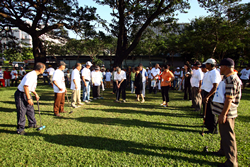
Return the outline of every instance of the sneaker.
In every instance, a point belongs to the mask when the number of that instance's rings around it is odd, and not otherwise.
[[[80,104],[76,104],[79,105],[84,105],[84,103],[78,103]]]
[[[38,128],[39,126],[38,127],[35,123],[35,125],[29,125],[28,128]]]
[[[18,131],[16,132],[20,135],[26,135],[26,132],[24,130],[20,132]]]
[[[54,116],[58,117],[62,117],[61,116],[60,114],[54,114]]]
[[[71,106],[74,108],[78,108],[78,106]]]
[[[126,100],[122,100],[123,103],[126,103]]]
[[[94,101],[90,99],[87,101],[91,102]]]
[[[83,101],[86,103],[90,103],[91,102],[87,100]]]
[[[116,103],[120,103],[120,101],[119,100],[115,100]]]
[[[146,100],[142,100],[141,103],[144,103],[145,101]]]

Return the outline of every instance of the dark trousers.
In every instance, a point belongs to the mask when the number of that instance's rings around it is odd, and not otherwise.
[[[54,114],[59,114],[59,112],[64,112],[65,95],[65,91],[64,93],[55,93],[54,100]]]
[[[161,89],[162,97],[163,101],[169,102],[169,86],[162,86]]]
[[[214,95],[213,95],[211,96],[210,96],[209,100],[208,100],[206,112],[205,125],[207,129],[211,132],[212,132],[217,128],[216,126],[217,122],[217,118],[216,117],[212,112],[212,102]],[[206,97],[209,92],[203,91],[202,92],[203,98]],[[205,103],[203,103],[203,114],[205,111]]]
[[[27,126],[31,126],[36,125],[35,113],[34,112],[34,107],[29,105],[25,93],[18,90],[17,90],[14,95],[15,99],[16,108],[17,114],[17,130],[19,133],[23,131],[25,128],[25,124],[26,120],[25,115],[27,116],[29,125]]]
[[[100,97],[100,86],[93,86],[93,98],[97,98]]]
[[[122,92],[122,99],[125,100],[126,98],[126,80],[124,80],[121,85],[119,89],[118,88],[116,85],[116,100],[119,100],[120,99],[120,95]],[[118,80],[118,85],[120,83]]]
[[[234,132],[235,118],[227,118],[225,123],[221,124],[219,124],[219,129],[221,138],[220,147],[220,148],[219,152],[224,155],[226,156],[227,160],[225,163],[227,166],[232,167],[236,167],[238,166],[237,159],[237,148],[235,134]]]
[[[47,81],[47,85],[49,83],[49,79],[48,76],[43,76],[44,83],[45,85]]]
[[[191,94],[191,84],[190,83],[186,83],[185,81],[184,88],[184,100],[188,100],[188,94],[189,96],[189,100],[193,99],[190,97],[192,97]]]
[[[154,94],[156,94],[158,89],[158,84],[159,80],[157,78],[155,87],[151,87],[151,84],[152,80],[150,83],[149,93],[152,93],[153,90]]]
[[[116,87],[116,83],[117,82],[113,81],[113,93],[116,93],[117,85]]]
[[[11,85],[13,88],[13,84],[15,81],[15,87],[17,87],[17,85],[18,79],[11,79]]]

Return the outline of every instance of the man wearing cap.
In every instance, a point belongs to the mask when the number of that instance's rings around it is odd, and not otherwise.
[[[242,83],[236,72],[234,72],[234,61],[230,58],[226,58],[221,61],[220,66],[220,73],[224,76],[222,80],[219,84],[213,99],[213,103],[212,110],[213,114],[219,115],[218,119],[220,136],[221,136],[220,147],[219,151],[214,153],[215,155],[220,156],[226,156],[227,159],[225,163],[218,165],[221,166],[238,167],[237,156],[237,149],[235,136],[234,129],[235,119],[237,116],[237,108],[239,104],[241,96],[241,87]]]
[[[148,75],[145,69],[144,69],[142,64],[140,63],[138,67],[139,67],[140,72],[142,75],[142,92],[144,99],[145,97],[145,92],[146,86],[146,82],[148,78]]]
[[[213,58],[209,58],[204,64],[205,64],[208,71],[206,74],[206,78],[205,76],[202,83],[203,95],[203,101],[205,105],[206,103],[206,115],[204,115],[205,123],[205,125],[208,130],[206,133],[213,133],[217,134],[218,133],[216,125],[217,120],[215,115],[212,112],[212,101],[217,88],[219,83],[220,83],[221,79],[220,73],[216,69],[216,62]]]
[[[54,116],[60,117],[61,115],[58,113],[65,113],[64,109],[65,97],[65,92],[67,92],[67,90],[65,84],[65,79],[63,70],[64,70],[66,65],[65,62],[61,61],[60,61],[58,69],[54,72],[52,80],[53,84],[54,94],[55,92],[54,101]]]
[[[191,85],[192,89],[192,106],[195,110],[196,111],[200,111],[201,109],[202,99],[200,91],[201,93],[201,87],[203,76],[203,74],[200,68],[198,67],[202,64],[198,61],[196,61],[193,66],[194,69],[192,71],[192,76],[190,80]]]
[[[44,64],[39,62],[40,63],[37,63],[34,70],[25,75],[18,86],[18,87],[14,95],[15,97],[15,101],[17,112],[17,133],[21,135],[25,135],[25,124],[26,120],[25,115],[27,116],[28,122],[28,126],[31,128],[36,128],[36,122],[35,115],[31,93],[32,92],[35,96],[36,100],[38,101],[40,97],[38,95],[35,90],[37,85],[37,76],[43,73],[45,69],[45,65]]]
[[[91,75],[93,87],[93,99],[95,100],[100,98],[100,87],[103,83],[102,78],[102,73],[100,71],[100,67],[98,66],[96,66],[94,71],[91,72]]]
[[[86,64],[85,68],[83,68],[81,72],[83,85],[83,102],[88,103],[90,102],[90,87],[91,73],[90,68],[92,65],[93,64],[89,61],[87,61]]]
[[[114,73],[114,79],[116,83],[116,102],[119,102],[120,96],[121,91],[122,93],[123,102],[126,102],[126,90],[125,92],[126,86],[126,72],[122,70],[120,69],[122,68],[117,67],[116,70],[117,68],[117,72]]]
[[[71,77],[71,85],[70,89],[72,90],[71,105],[73,108],[77,108],[76,104],[77,105],[83,105],[83,103],[81,103],[80,95],[81,85],[80,75],[79,71],[81,70],[81,65],[80,63],[76,63],[75,68],[72,72]]]

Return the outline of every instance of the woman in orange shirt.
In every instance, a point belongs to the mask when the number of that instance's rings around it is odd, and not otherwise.
[[[170,86],[171,88],[171,83],[174,79],[174,75],[173,74],[169,69],[169,67],[171,66],[167,65],[162,66],[164,67],[164,70],[161,77],[161,88],[163,103],[161,105],[165,107],[169,106],[168,105],[169,99],[169,93],[168,93]]]

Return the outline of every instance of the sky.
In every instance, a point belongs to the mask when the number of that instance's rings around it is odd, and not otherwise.
[[[174,17],[179,19],[178,22],[179,23],[190,23],[192,19],[198,18],[204,16],[208,16],[209,14],[206,10],[200,7],[197,0],[189,0],[191,8],[188,11],[188,13],[178,13],[178,16]],[[99,5],[92,0],[79,0],[79,5],[82,6],[92,6],[97,8],[97,9],[96,13],[100,15],[101,18],[107,20],[108,23],[110,23],[112,19],[112,16],[109,14],[113,11],[112,10],[108,5],[102,6],[104,5]],[[72,38],[77,38],[76,34],[73,33],[73,31],[69,31],[69,36]],[[106,31],[102,28],[98,28],[95,30],[100,31]],[[249,2],[249,0],[242,0],[241,3],[245,3]]]

